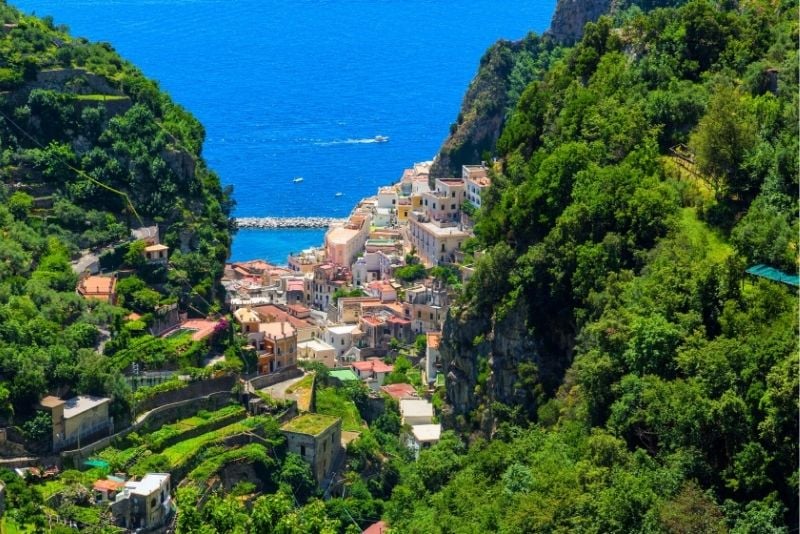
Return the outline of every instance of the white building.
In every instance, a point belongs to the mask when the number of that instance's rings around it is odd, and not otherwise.
[[[455,254],[461,247],[464,241],[470,237],[456,222],[432,222],[423,216],[411,216],[409,220],[409,235],[411,243],[427,268],[442,263],[453,263],[455,259]]]
[[[335,361],[337,352],[335,348],[329,344],[319,339],[314,339],[306,341],[297,344],[299,359],[314,362],[318,362],[323,363],[326,367],[331,368],[335,367]]]
[[[441,436],[441,424],[422,424],[411,426],[411,432],[407,435],[406,442],[407,446],[413,451],[416,459],[418,459],[420,451],[431,446],[439,441]]]
[[[343,325],[331,326],[326,329],[323,336],[325,342],[336,349],[336,357],[339,358],[352,347],[362,333],[357,325],[351,324],[349,325]]]
[[[411,426],[432,424],[433,420],[433,406],[429,401],[421,399],[405,399],[400,401],[399,406],[401,417],[401,424]]]
[[[486,167],[482,165],[466,165],[462,167],[462,177],[466,184],[466,198],[470,203],[479,208],[481,207],[483,195],[486,190],[491,185],[491,181],[488,177]]]
[[[170,495],[170,475],[166,473],[148,473],[139,481],[126,481],[124,488],[117,494],[115,502],[110,505],[115,524],[130,530],[147,530],[163,525],[166,520],[172,512],[172,507]]]

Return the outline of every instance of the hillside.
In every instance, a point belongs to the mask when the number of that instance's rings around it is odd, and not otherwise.
[[[178,310],[202,315],[219,309],[217,287],[232,240],[228,217],[232,206],[230,191],[224,191],[217,176],[207,168],[200,153],[204,134],[201,124],[107,45],[74,38],[50,20],[26,16],[3,3],[0,7],[0,214],[0,419],[17,426],[30,437],[37,435],[35,421],[28,421],[39,399],[45,394],[90,393],[114,396],[113,415],[126,419],[130,392],[119,371],[131,362],[114,362],[93,350],[105,348],[106,356],[120,350],[152,324],[157,307],[176,304]],[[76,294],[77,282],[93,264],[107,273],[120,270],[116,302],[85,299]],[[169,261],[146,262],[143,242],[131,232],[156,225],[161,244],[169,248]],[[143,350],[138,350],[135,361],[148,360]],[[124,321],[130,312],[138,312],[137,320]]]
[[[746,275],[746,268],[760,263],[796,275],[798,222],[797,2],[727,4],[696,0],[674,8],[660,8],[644,13],[638,5],[585,26],[583,37],[526,88],[504,125],[495,147],[501,166],[479,214],[474,250],[478,268],[445,326],[442,350],[447,378],[445,422],[473,443],[466,451],[458,440],[442,443],[403,476],[389,506],[389,521],[400,532],[528,532],[535,531],[782,532],[797,521],[798,406],[797,287]]]

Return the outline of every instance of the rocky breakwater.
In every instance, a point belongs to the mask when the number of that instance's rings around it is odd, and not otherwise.
[[[239,228],[262,229],[320,228],[326,228],[333,224],[344,223],[345,219],[334,218],[330,217],[244,217],[235,219],[236,226]]]

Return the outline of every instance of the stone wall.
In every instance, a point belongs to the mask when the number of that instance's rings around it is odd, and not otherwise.
[[[235,397],[228,391],[220,391],[206,396],[186,399],[156,408],[147,413],[144,418],[125,429],[115,434],[89,444],[81,448],[62,452],[61,460],[70,460],[76,467],[97,451],[107,447],[117,439],[122,438],[131,432],[144,428],[156,428],[164,424],[170,423],[189,416],[202,409],[215,410],[229,403]]]
[[[295,366],[291,366],[279,371],[271,374],[259,375],[249,379],[250,385],[255,389],[262,389],[283,381],[302,376],[303,371]]]
[[[213,393],[224,392],[230,392],[237,381],[237,376],[229,375],[218,378],[193,382],[184,388],[160,393],[144,400],[137,407],[137,413],[143,413],[157,407],[197,397],[206,396]]]

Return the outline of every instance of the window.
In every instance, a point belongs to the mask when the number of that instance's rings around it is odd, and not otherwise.
[[[345,343],[343,337],[341,340],[341,345],[343,346]]]
[[[455,191],[451,192],[451,198],[455,198],[455,192],[453,192]]]
[[[433,313],[430,313],[430,320],[433,320]]]
[[[301,445],[300,448],[300,452],[301,456],[305,456],[306,454],[306,449],[305,445]]]
[[[441,246],[441,251],[444,252],[445,250],[445,245],[443,242]]]
[[[421,318],[421,313],[419,310],[417,313],[417,317],[418,319]]]

